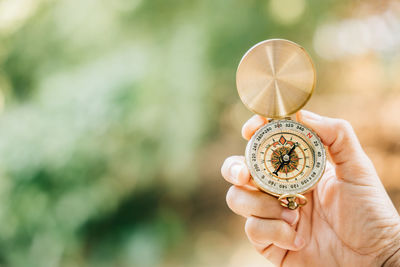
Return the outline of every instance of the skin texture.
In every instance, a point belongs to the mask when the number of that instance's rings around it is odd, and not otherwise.
[[[350,124],[344,120],[328,118],[306,111],[302,111],[297,114],[297,120],[314,130],[318,134],[330,155],[330,161],[322,178],[314,190],[306,194],[308,205],[294,211],[283,208],[275,198],[256,189],[251,180],[250,174],[244,162],[244,156],[233,156],[226,159],[221,170],[222,176],[229,182],[233,184],[227,194],[227,204],[232,211],[246,218],[245,231],[249,240],[260,253],[277,266],[397,266],[400,244],[400,218],[385,190],[376,172],[372,163],[363,150]],[[242,134],[245,139],[249,140],[256,130],[268,121],[264,118],[255,114],[243,127]]]

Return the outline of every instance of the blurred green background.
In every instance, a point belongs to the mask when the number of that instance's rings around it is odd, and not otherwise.
[[[314,59],[318,74],[316,93],[306,108],[325,115],[345,118],[352,123],[364,147],[373,160],[383,181],[396,205],[400,204],[400,119],[400,9],[398,1],[238,0],[0,0],[0,266],[226,266],[267,266],[267,262],[252,249],[243,232],[243,219],[232,214],[225,205],[225,193],[228,186],[220,176],[219,169],[225,157],[234,154],[242,154],[246,143],[240,136],[241,125],[251,114],[241,103],[236,93],[235,71],[241,57],[254,43],[271,38],[287,38],[304,46]]]

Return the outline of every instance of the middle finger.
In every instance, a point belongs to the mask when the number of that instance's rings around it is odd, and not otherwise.
[[[278,219],[282,219],[291,225],[296,224],[299,218],[299,214],[297,210],[290,210],[281,206],[279,202],[276,198],[260,191],[248,190],[242,187],[232,186],[228,191],[226,199],[229,207],[235,213],[247,218],[247,217],[254,216],[259,218]]]

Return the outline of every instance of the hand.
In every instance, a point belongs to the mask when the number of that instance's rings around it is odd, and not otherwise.
[[[227,203],[231,210],[246,218],[245,231],[249,240],[261,254],[278,266],[400,266],[400,218],[378,177],[372,163],[363,150],[350,124],[344,120],[322,117],[310,112],[302,111],[297,114],[297,119],[317,133],[328,150],[332,161],[327,163],[326,171],[314,190],[306,195],[309,204],[295,211],[283,208],[275,198],[258,190],[252,183],[249,172],[242,156],[234,156],[226,159],[221,170],[223,177],[233,185],[227,193]],[[258,128],[267,123],[266,119],[256,115],[245,124],[241,132],[248,141]]]

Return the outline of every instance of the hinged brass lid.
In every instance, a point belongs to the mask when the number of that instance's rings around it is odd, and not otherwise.
[[[236,80],[239,96],[246,107],[253,112],[268,118],[284,118],[300,110],[307,102],[313,93],[316,81],[316,75],[314,66],[310,57],[305,50],[305,49],[293,42],[281,39],[271,39],[259,43],[248,50],[241,60],[237,69]]]

